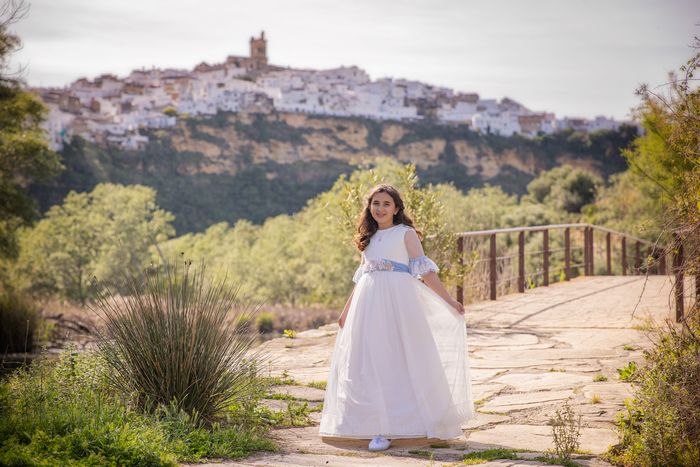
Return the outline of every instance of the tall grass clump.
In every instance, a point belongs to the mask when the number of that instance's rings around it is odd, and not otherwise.
[[[37,331],[40,324],[39,312],[36,306],[31,302],[17,293],[7,290],[0,292],[0,354],[23,352],[30,352],[34,349]]]
[[[174,405],[178,409],[204,421],[213,421],[218,413],[235,401],[248,398],[252,387],[256,384],[256,372],[262,355],[253,351],[256,335],[235,324],[255,311],[239,299],[237,289],[229,286],[225,278],[216,282],[206,279],[204,266],[195,269],[189,260],[143,273],[128,273],[126,279],[127,297],[114,296],[110,291],[98,293],[94,308],[104,319],[104,327],[98,338],[98,347],[112,371],[112,383],[123,392],[135,394],[138,405],[143,409]]]

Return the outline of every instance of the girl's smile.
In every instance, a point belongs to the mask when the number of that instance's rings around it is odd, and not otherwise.
[[[380,192],[373,196],[370,206],[371,215],[378,224],[380,230],[393,226],[393,219],[400,209],[397,208],[393,199],[388,193]]]

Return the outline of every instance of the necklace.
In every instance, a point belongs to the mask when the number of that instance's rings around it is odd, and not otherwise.
[[[386,232],[394,228],[395,226],[395,225],[391,227],[388,227],[390,228],[380,230],[378,229],[375,234],[377,237],[377,241],[380,242],[382,241],[385,231]]]

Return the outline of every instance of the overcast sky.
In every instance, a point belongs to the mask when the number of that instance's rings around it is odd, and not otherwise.
[[[14,27],[25,45],[14,57],[13,64],[27,66],[26,80],[32,86],[63,86],[80,77],[94,77],[105,72],[123,76],[136,68],[156,66],[190,69],[201,61],[222,62],[228,54],[247,55],[249,38],[264,29],[268,38],[268,57],[274,65],[320,69],[354,64],[366,70],[373,79],[387,77],[414,79],[467,92],[478,92],[482,98],[511,97],[532,109],[554,111],[559,116],[610,116],[620,119],[628,117],[630,109],[638,103],[633,91],[642,81],[655,86],[664,82],[668,71],[675,70],[691,56],[693,37],[700,34],[700,0],[419,0],[249,0],[32,0],[29,15]]]

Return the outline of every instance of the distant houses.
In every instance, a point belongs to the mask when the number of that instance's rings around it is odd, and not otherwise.
[[[553,113],[532,111],[512,99],[482,99],[476,93],[457,93],[450,89],[410,80],[385,78],[372,81],[365,71],[355,66],[324,70],[307,70],[286,68],[267,64],[267,40],[263,32],[259,37],[250,37],[250,57],[230,56],[221,64],[200,63],[192,71],[169,69],[136,70],[123,79],[107,73],[92,80],[81,78],[64,88],[35,88],[49,109],[46,127],[49,134],[51,147],[59,151],[75,134],[95,143],[116,145],[128,149],[137,149],[149,139],[138,130],[145,128],[163,128],[175,126],[179,115],[213,115],[220,111],[235,112],[292,112],[345,117],[357,116],[382,120],[430,120],[450,124],[466,124],[476,131],[506,136],[517,134],[530,137],[569,128],[586,132],[604,129],[615,130],[623,123],[601,116],[591,120],[576,118],[557,119]]]

